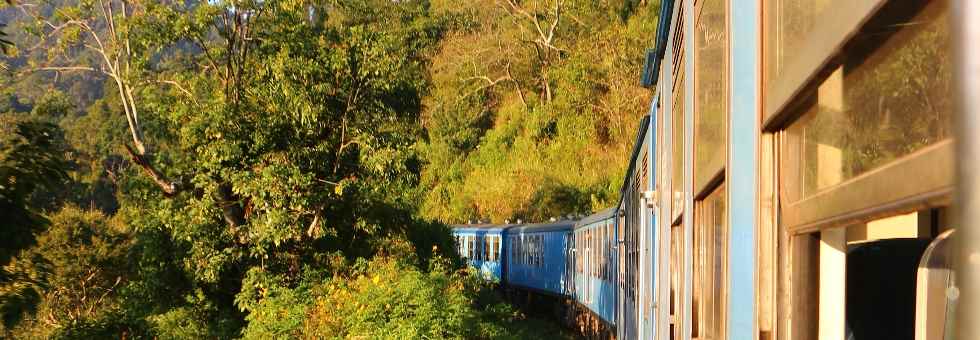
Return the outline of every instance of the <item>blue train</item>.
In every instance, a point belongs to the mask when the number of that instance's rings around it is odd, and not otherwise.
[[[616,311],[615,267],[616,259],[616,233],[614,219],[615,209],[611,208],[578,221],[555,221],[546,223],[493,225],[485,224],[455,225],[453,231],[459,253],[486,278],[497,281],[511,288],[516,288],[553,297],[567,298],[575,304],[567,309],[564,316],[570,320],[576,320],[596,332],[614,330]]]
[[[974,339],[980,332],[979,322],[957,322],[980,312],[980,294],[959,294],[980,282],[980,271],[953,267],[955,258],[980,252],[980,231],[959,227],[980,224],[980,197],[975,169],[980,169],[980,136],[978,72],[955,76],[952,70],[978,70],[980,49],[972,48],[980,32],[980,5],[967,0],[663,0],[654,48],[647,53],[641,83],[653,90],[649,111],[644,114],[615,206],[579,220],[524,224],[454,226],[461,255],[504,286],[563,299],[581,330],[618,339],[758,339],[762,340],[859,339]],[[955,49],[963,58],[952,58]]]

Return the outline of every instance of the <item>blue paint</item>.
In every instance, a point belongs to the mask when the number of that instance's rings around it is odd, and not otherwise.
[[[729,273],[728,330],[728,339],[751,339],[755,337],[753,328],[755,313],[755,234],[757,190],[756,178],[758,154],[760,93],[759,89],[761,69],[759,52],[761,46],[759,42],[761,22],[759,1],[744,1],[730,0],[731,17],[730,62],[731,68],[730,99],[731,107],[729,137],[729,168],[728,191],[730,236],[728,263]]]

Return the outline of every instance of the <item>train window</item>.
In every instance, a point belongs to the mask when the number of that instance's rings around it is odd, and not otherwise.
[[[532,267],[535,266],[535,257],[537,250],[537,245],[536,243],[537,235],[530,235],[529,240],[529,247],[527,257],[527,264]]]
[[[542,235],[536,235],[534,240],[535,242],[535,252],[533,258],[534,266],[540,266],[541,264],[542,244],[541,239],[542,241]]]
[[[519,260],[518,262],[522,265],[526,265],[527,263],[526,254],[527,256],[527,238],[524,234],[519,237],[519,243],[521,247],[519,255]]]
[[[615,266],[613,265],[613,261],[616,257],[615,255],[616,243],[615,230],[615,226],[612,220],[607,220],[607,229],[609,244],[609,249],[608,253],[609,259],[606,274],[606,280],[612,283],[614,276],[614,272]]]
[[[574,259],[574,269],[576,273],[580,272],[579,266],[580,262],[578,259],[579,253],[580,254],[578,241],[580,237],[579,238],[579,233],[576,231],[572,233],[572,238],[571,242],[573,242],[572,245],[573,250],[572,255]]]
[[[520,257],[520,261],[522,265],[527,265],[529,264],[528,257],[530,247],[529,242],[529,240],[530,236],[526,235],[525,235],[521,237],[521,241],[522,247]]]
[[[768,94],[765,99],[765,117],[768,122],[777,114],[796,93],[805,87],[805,82],[820,73],[824,64],[835,59],[837,51],[884,1],[880,0],[764,0],[765,23],[764,80]],[[911,1],[889,1],[904,6]]]
[[[494,236],[494,248],[493,246],[494,252],[493,261],[499,261],[500,259],[501,243],[501,236]]]
[[[670,227],[669,261],[668,265],[669,275],[669,308],[671,331],[670,333],[671,339],[684,339],[680,334],[682,328],[680,324],[682,320],[682,316],[680,315],[681,303],[683,295],[682,289],[683,259],[683,223]]]
[[[585,252],[586,246],[585,241],[586,241],[584,229],[579,231],[579,236],[576,241],[576,245],[578,248],[576,256],[577,258],[579,269],[579,273],[584,274],[586,269],[585,264],[585,258],[586,254]]]
[[[603,240],[602,265],[602,269],[600,273],[600,278],[606,281],[610,258],[609,254],[610,246],[609,241],[611,237],[603,224],[600,224],[598,229],[603,235]]]
[[[593,245],[593,236],[591,230],[587,228],[586,233],[586,245],[587,249],[586,250],[587,266],[586,275],[592,276],[594,265],[594,261],[593,254],[594,250]]]
[[[767,22],[771,27],[766,31],[767,45],[772,46],[766,50],[766,77],[767,83],[771,83],[777,78],[786,72],[787,67],[797,58],[805,45],[813,40],[807,37],[814,32],[818,24],[818,18],[825,13],[831,13],[835,3],[848,2],[855,0],[834,0],[830,1],[808,0],[765,0],[766,11],[769,15]],[[832,20],[826,23],[831,24]]]
[[[599,248],[601,249],[598,255],[599,257],[599,269],[597,270],[596,277],[602,279],[600,278],[604,278],[604,274],[607,262],[606,257],[607,248],[606,239],[606,235],[601,225],[596,225],[596,231],[599,236]]]
[[[528,248],[527,241],[527,236],[523,234],[520,238],[521,249],[520,254],[520,261],[519,261],[521,265],[527,265],[528,261],[527,260],[527,252]]]
[[[578,259],[579,273],[585,274],[585,240],[584,231],[580,231],[579,236],[577,242],[578,250],[577,257]]]
[[[495,236],[489,235],[491,236],[487,236],[487,261],[495,261],[495,253],[496,247]]]
[[[594,237],[593,233],[591,229],[586,229],[587,236],[588,242],[588,249],[587,253],[588,259],[588,269],[586,274],[589,276],[593,276],[595,264],[594,257],[595,250],[594,245]]]
[[[724,339],[726,326],[726,308],[725,303],[727,295],[727,254],[728,228],[726,220],[726,193],[724,183],[698,203],[695,208],[694,245],[693,263],[695,276],[692,291],[693,304],[692,330],[696,330],[692,336],[704,339]]]
[[[888,2],[855,37],[841,54],[840,61],[816,87],[801,99],[802,115],[786,128],[782,150],[786,164],[782,182],[782,200],[787,203],[786,220],[789,225],[801,225],[859,211],[914,196],[940,192],[952,184],[951,103],[951,63],[947,0]],[[877,189],[899,181],[905,185],[888,190]],[[916,174],[914,181],[906,177],[910,174]]]
[[[726,158],[726,145],[728,82],[728,43],[727,0],[703,0],[698,3],[700,7],[696,22],[694,57],[695,77],[694,144],[695,148],[694,159],[694,187],[697,193],[723,169]]]
[[[536,240],[536,235],[529,235],[528,240],[528,246],[526,257],[526,264],[529,266],[535,266]]]
[[[516,265],[516,259],[518,259],[518,254],[519,246],[517,242],[517,238],[513,236],[510,236],[510,240],[509,244],[511,251],[510,258],[508,261],[511,263],[515,263]]]
[[[598,261],[598,267],[596,273],[596,277],[600,279],[604,278],[604,273],[606,266],[606,250],[607,252],[606,236],[604,228],[599,224],[595,224],[595,231],[597,235]]]
[[[544,235],[538,235],[538,243],[541,247],[538,247],[538,267],[544,267]]]
[[[538,267],[544,267],[544,235],[539,235],[538,238],[538,244],[542,245],[538,248]]]
[[[538,266],[540,246],[539,239],[540,235],[534,235],[531,240],[532,246],[532,251],[530,255],[530,262],[531,266],[536,267]]]
[[[486,260],[486,237],[484,236],[477,236],[477,256],[481,262]]]
[[[595,252],[594,250],[593,258],[595,261],[595,265],[593,269],[592,276],[597,277],[602,264],[601,259],[602,248],[601,247],[601,235],[597,232],[598,230],[593,227],[592,232],[594,236],[593,241]]]
[[[528,258],[530,246],[529,245],[529,236],[525,235],[523,235],[521,239],[522,246],[521,253],[521,264],[525,266],[529,264]]]
[[[671,176],[672,198],[671,220],[675,218],[681,214],[683,208],[684,190],[683,182],[684,128],[684,85],[677,88],[673,103],[672,114],[673,127],[671,144],[672,146]],[[683,85],[684,77],[684,69],[682,65],[678,76],[680,81]],[[678,60],[684,64],[685,57],[681,56]]]
[[[535,257],[537,249],[536,240],[536,235],[530,235],[528,238],[528,251],[526,255],[526,263],[528,266],[535,267]]]

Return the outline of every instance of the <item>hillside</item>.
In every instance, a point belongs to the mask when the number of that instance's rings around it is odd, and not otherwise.
[[[168,339],[393,337],[398,338],[531,338],[568,336],[553,323],[527,315],[494,294],[493,285],[465,268],[446,224],[480,218],[541,220],[558,215],[589,212],[614,202],[637,122],[646,111],[650,92],[637,86],[643,52],[651,44],[658,6],[641,1],[477,1],[295,0],[265,1],[21,0],[0,3],[0,15],[12,44],[0,73],[0,210],[0,338],[151,338]]]

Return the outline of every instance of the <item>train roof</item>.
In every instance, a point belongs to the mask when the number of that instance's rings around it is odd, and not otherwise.
[[[479,231],[488,232],[499,232],[504,230],[516,224],[462,224],[460,225],[449,225],[454,231],[467,232],[475,232]]]
[[[508,232],[524,233],[539,232],[562,231],[569,231],[575,226],[576,220],[562,220],[562,221],[528,224],[515,225],[508,228]]]
[[[610,207],[586,217],[580,220],[575,224],[576,228],[581,227],[611,218],[615,215],[616,209],[615,207]]]

